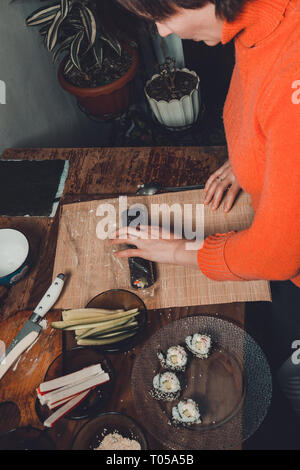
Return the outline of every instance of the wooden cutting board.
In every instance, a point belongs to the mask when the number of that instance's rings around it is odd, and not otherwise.
[[[47,324],[45,329],[42,329],[38,339],[31,348],[21,355],[19,359],[10,369],[0,381],[0,404],[1,408],[0,417],[0,430],[3,432],[10,429],[10,425],[7,421],[8,410],[17,409],[10,404],[12,403],[18,406],[20,415],[20,419],[18,423],[13,423],[19,426],[25,426],[29,425],[43,429],[35,410],[36,392],[37,386],[41,383],[50,364],[62,351],[62,336],[60,331],[51,328],[51,322],[59,320],[61,316],[61,310],[54,310],[47,313],[45,319]],[[9,345],[23,325],[31,315],[32,311],[21,311],[7,319],[0,321],[0,340]],[[10,416],[12,423],[15,418]]]

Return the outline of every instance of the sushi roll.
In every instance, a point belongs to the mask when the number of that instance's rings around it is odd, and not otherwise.
[[[176,425],[190,426],[195,424],[199,424],[202,422],[200,412],[197,404],[194,400],[190,399],[181,400],[177,405],[172,408],[171,424]]]
[[[131,287],[135,289],[145,289],[152,286],[156,281],[156,269],[154,263],[145,259],[138,257],[129,257],[128,260]],[[130,226],[131,223],[139,219],[143,221],[146,226],[147,222],[147,213],[145,213],[145,208],[141,205],[136,205],[133,207],[135,215],[130,215],[128,211],[124,211],[121,216],[122,224],[123,227]],[[136,246],[130,244],[126,246],[131,249],[136,249]],[[138,212],[139,216],[136,216]]]
[[[165,356],[161,351],[157,355],[159,360],[163,368],[171,370],[184,372],[187,364],[188,356],[186,351],[183,347],[178,345],[179,346],[173,346],[168,349]]]
[[[175,373],[167,371],[169,372],[160,373],[156,375],[153,379],[153,383],[151,393],[150,391],[152,397],[158,400],[172,401],[178,398],[181,392],[181,384],[179,379]]]
[[[185,339],[186,345],[190,352],[196,356],[197,357],[203,359],[208,357],[210,353],[211,347],[211,337],[209,336],[198,333],[191,336],[189,336]]]
[[[154,263],[153,263],[142,258],[136,257],[128,258],[129,269],[130,273],[130,278],[131,286],[135,289],[145,289],[151,286],[155,283],[155,272]],[[132,245],[128,245],[128,248],[135,249],[136,247]]]

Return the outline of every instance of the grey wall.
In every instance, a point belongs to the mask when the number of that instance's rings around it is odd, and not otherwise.
[[[6,147],[66,147],[97,146],[105,145],[105,127],[88,119],[77,107],[76,100],[61,89],[57,79],[57,72],[52,63],[52,57],[43,45],[37,28],[28,28],[25,24],[26,17],[35,9],[46,4],[39,0],[16,0],[12,3],[8,0],[1,0],[0,29],[0,79],[6,83],[6,104],[0,104],[0,155]]]

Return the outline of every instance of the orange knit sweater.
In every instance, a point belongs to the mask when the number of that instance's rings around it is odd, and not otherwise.
[[[300,288],[300,0],[249,0],[236,20],[224,24],[222,40],[223,45],[235,37],[236,62],[224,110],[224,121],[230,162],[234,173],[242,188],[251,195],[255,216],[251,227],[246,230],[213,235],[205,239],[203,247],[198,251],[198,264],[204,274],[214,280],[291,280]]]

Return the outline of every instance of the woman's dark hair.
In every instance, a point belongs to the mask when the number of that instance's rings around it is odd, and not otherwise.
[[[161,21],[166,19],[176,13],[176,7],[179,7],[187,9],[198,9],[210,3],[215,4],[216,8],[216,14],[220,17],[225,19],[231,22],[238,15],[247,0],[117,0],[120,4],[130,11],[138,15],[154,21]]]

